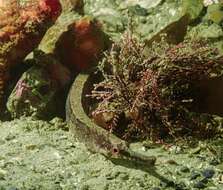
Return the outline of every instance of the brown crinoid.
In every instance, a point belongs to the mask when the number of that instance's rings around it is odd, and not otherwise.
[[[200,113],[198,101],[202,96],[200,93],[200,85],[203,81],[207,81],[222,75],[223,61],[223,57],[219,55],[218,51],[214,48],[209,47],[206,42],[199,40],[187,40],[177,45],[170,45],[163,40],[159,43],[154,43],[152,47],[148,48],[130,33],[126,33],[120,42],[114,44],[111,50],[106,54],[104,59],[99,65],[99,69],[105,79],[94,86],[91,96],[98,101],[97,107],[92,111],[92,116],[97,124],[115,133],[119,136],[127,140],[132,140],[149,138],[156,139],[167,137],[179,137],[183,135],[194,135],[202,137],[209,137],[217,132],[219,124],[215,116],[208,113]]]
[[[48,28],[54,23],[56,19],[60,14],[61,10],[61,6],[59,0],[41,0],[29,1],[25,4],[19,4],[19,1],[15,0],[11,0],[9,4],[7,0],[1,1],[0,8],[0,92],[2,97],[4,92],[4,88],[8,78],[10,69],[19,63],[38,45]]]

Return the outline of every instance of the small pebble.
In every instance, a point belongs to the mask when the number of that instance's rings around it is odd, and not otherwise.
[[[182,148],[178,146],[174,146],[170,147],[169,151],[172,153],[178,154],[182,153]]]
[[[16,187],[10,187],[6,190],[20,190]]]
[[[205,169],[202,173],[205,178],[212,178],[214,176],[215,172],[213,169]]]
[[[168,186],[167,183],[161,181],[160,184],[160,185],[162,188],[166,188]]]
[[[204,155],[198,155],[197,158],[202,161],[206,161],[207,157]]]
[[[223,171],[223,163],[222,163],[218,165],[217,168],[218,169],[222,171]]]
[[[7,173],[7,171],[0,168],[0,180],[3,180]]]
[[[215,158],[214,158],[208,163],[211,165],[215,166],[219,164],[220,164],[219,160]]]
[[[52,121],[51,119],[49,123],[55,125],[59,123],[62,124],[63,123],[63,119],[58,117],[53,118]]]
[[[191,174],[190,180],[194,180],[201,176],[201,174],[194,172]]]
[[[219,175],[218,180],[219,178],[219,183],[222,184],[223,184],[223,174]]]
[[[28,150],[33,150],[37,148],[37,145],[33,144],[28,144],[30,145],[26,145],[25,148]]]
[[[194,184],[194,188],[203,189],[206,187],[205,183],[204,183],[200,181]]]
[[[204,178],[199,181],[205,184],[209,183],[208,182],[208,179],[206,178]]]
[[[187,187],[186,186],[183,182],[179,182],[181,183],[176,184],[175,190],[183,190]]]
[[[0,185],[0,190],[6,190],[5,187]]]
[[[160,185],[162,188],[171,187],[175,185],[173,181],[165,181],[167,182],[162,181],[161,180]]]
[[[200,173],[196,172],[192,172],[191,175],[190,180],[194,180],[201,176]]]
[[[190,172],[190,169],[186,166],[182,166],[180,169],[181,172],[186,173]]]
[[[178,165],[178,163],[174,160],[170,159],[170,160],[165,161],[165,163],[172,165]]]
[[[149,190],[162,190],[158,187],[154,187]]]
[[[12,133],[8,134],[5,138],[6,141],[9,141],[15,139],[17,137],[13,134]]]
[[[201,149],[201,147],[199,147],[192,149],[190,152],[190,154],[196,154],[200,153]]]
[[[124,173],[121,173],[118,177],[122,180],[128,180],[129,178],[128,174]]]
[[[148,14],[147,9],[144,8],[139,5],[134,5],[136,6],[132,6],[128,8],[131,13],[141,16],[147,16]]]
[[[80,189],[83,190],[89,190],[89,186],[84,184],[85,185],[82,185]]]
[[[0,145],[1,145],[5,144],[5,140],[1,139],[0,140]]]

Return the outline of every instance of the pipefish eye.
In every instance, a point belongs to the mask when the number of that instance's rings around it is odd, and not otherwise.
[[[116,154],[120,153],[119,152],[118,148],[114,147],[113,149],[112,147],[112,154],[116,155]]]

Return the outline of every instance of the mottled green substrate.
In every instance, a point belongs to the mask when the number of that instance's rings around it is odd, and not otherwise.
[[[115,164],[111,161],[99,154],[92,154],[87,151],[83,144],[74,141],[63,122],[57,118],[49,122],[40,121],[29,118],[25,118],[9,122],[5,122],[0,124],[1,131],[0,136],[0,189],[12,190],[55,190],[59,189],[68,190],[114,190],[118,189],[125,190],[140,190],[155,189],[155,187],[162,189],[194,189],[195,186],[206,187],[210,190],[221,190],[223,186],[220,181],[223,171],[223,162],[219,163],[223,158],[223,153],[220,152],[223,142],[219,141],[216,146],[207,145],[206,143],[201,143],[197,148],[189,149],[185,146],[173,146],[167,151],[161,146],[157,146],[146,143],[133,145],[134,149],[148,155],[154,155],[158,157],[156,168],[148,168],[136,166],[130,163],[124,163],[118,162]]]

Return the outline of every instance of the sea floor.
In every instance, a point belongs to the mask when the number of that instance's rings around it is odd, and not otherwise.
[[[155,167],[145,166],[138,166],[132,163],[125,163],[117,161],[112,161],[99,154],[94,154],[89,152],[84,145],[76,141],[69,132],[65,123],[60,118],[55,118],[49,122],[34,120],[31,118],[22,118],[18,120],[0,123],[0,190],[7,190],[86,190],[145,190],[174,189],[178,190],[185,189],[196,189],[219,190],[223,190],[223,137],[209,142],[200,142],[191,149],[186,145],[155,145],[148,143],[137,143],[132,145],[133,149],[147,155],[154,155],[158,158]]]

